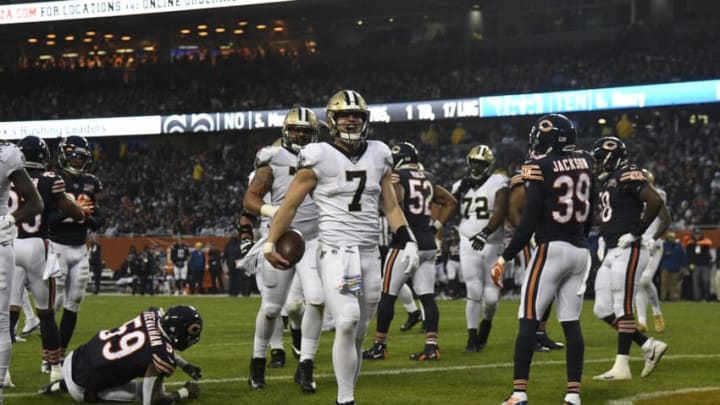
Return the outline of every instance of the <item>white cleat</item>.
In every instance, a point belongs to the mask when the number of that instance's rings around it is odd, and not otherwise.
[[[39,318],[35,317],[30,320],[26,321],[24,326],[20,334],[20,336],[25,337],[29,335],[40,327],[40,322]]]
[[[62,368],[60,364],[56,364],[51,366],[50,376],[49,381],[52,382],[56,381],[61,380],[63,379],[63,375]]]
[[[2,387],[5,388],[14,388],[15,386],[12,381],[11,378],[10,371],[8,370],[7,369],[5,377],[3,381]]]
[[[602,374],[593,377],[593,380],[604,381],[610,381],[631,380],[632,376],[631,371],[629,367],[613,367],[612,369]]]
[[[645,364],[643,369],[641,373],[641,377],[646,377],[652,373],[655,369],[663,356],[667,350],[668,346],[665,342],[650,338],[648,348],[643,350],[645,359]]]

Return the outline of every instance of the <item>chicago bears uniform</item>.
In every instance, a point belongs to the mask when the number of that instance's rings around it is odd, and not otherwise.
[[[190,256],[190,250],[181,235],[176,242],[171,247],[170,254],[173,265],[173,278],[175,282],[175,294],[177,295],[184,294],[186,286],[188,269],[187,262]]]
[[[438,327],[439,313],[434,295],[435,277],[435,259],[437,248],[435,240],[436,227],[441,228],[455,210],[456,202],[448,191],[434,184],[432,175],[424,170],[419,160],[417,151],[413,144],[405,142],[392,147],[394,170],[391,178],[398,195],[399,201],[411,230],[414,234],[418,244],[420,261],[418,269],[412,274],[406,274],[404,265],[395,261],[403,247],[392,244],[385,262],[381,299],[378,308],[376,332],[373,347],[363,352],[363,358],[374,359],[383,359],[387,356],[386,341],[390,325],[394,315],[394,306],[397,296],[408,280],[412,279],[414,289],[423,305],[425,316],[425,326],[426,336],[424,350],[409,357],[414,360],[439,360],[440,354],[438,346]],[[433,220],[431,216],[433,205],[440,206],[439,219]]]
[[[87,342],[68,354],[63,364],[63,384],[51,383],[40,392],[48,395],[64,388],[76,402],[141,402],[146,405],[153,403],[175,403],[185,398],[196,398],[199,390],[195,383],[186,383],[185,387],[175,392],[167,393],[161,388],[156,387],[179,366],[194,378],[199,378],[199,369],[183,360],[176,352],[186,349],[199,341],[202,328],[202,320],[194,308],[187,306],[174,306],[165,313],[160,309],[149,309],[117,328],[100,331]],[[141,377],[143,381],[134,381]]]
[[[582,375],[584,345],[579,321],[586,279],[590,269],[590,256],[587,236],[592,220],[593,157],[585,151],[575,151],[576,131],[571,121],[558,113],[540,117],[530,133],[529,159],[522,167],[522,176],[525,183],[525,198],[520,222],[510,242],[492,269],[493,282],[501,286],[505,263],[511,261],[528,243],[533,233],[538,246],[528,263],[522,288],[518,313],[519,324],[516,342],[513,394],[503,405],[526,404],[530,367],[537,340],[536,333],[541,318],[554,298],[557,298],[557,316],[563,328],[567,342],[567,387],[564,404],[580,404],[579,394]]]
[[[486,344],[499,299],[500,289],[492,283],[489,270],[500,254],[504,237],[504,227],[499,226],[487,236],[487,240],[483,248],[479,251],[473,247],[472,237],[487,228],[495,212],[496,198],[499,192],[508,192],[508,177],[502,174],[495,173],[483,180],[466,177],[455,182],[452,187],[452,193],[457,200],[460,218],[459,225],[460,245],[460,267],[466,286],[466,321],[468,332],[468,341],[465,351],[472,352],[481,350]],[[482,323],[479,319],[482,310]]]
[[[59,173],[65,184],[65,191],[71,198],[84,204],[92,204],[94,208],[92,215],[86,217],[80,222],[61,213],[56,213],[53,218],[49,218],[50,230],[50,241],[47,268],[51,274],[60,274],[56,279],[58,292],[55,302],[55,310],[59,311],[62,306],[64,308],[60,326],[60,347],[62,356],[72,337],[77,319],[77,313],[85,294],[87,282],[90,276],[88,253],[86,245],[88,231],[95,231],[103,225],[104,218],[98,205],[98,199],[103,190],[102,184],[98,178],[84,171],[91,158],[89,144],[85,138],[77,136],[70,136],[60,141],[58,161],[61,169]]]
[[[631,380],[629,361],[630,348],[633,341],[641,346],[646,360],[641,376],[645,377],[652,372],[667,348],[667,344],[653,338],[649,338],[637,331],[633,312],[635,295],[641,272],[647,266],[648,252],[641,242],[641,238],[662,207],[662,199],[648,182],[640,168],[626,161],[627,152],[624,144],[619,138],[607,137],[596,141],[593,152],[599,165],[598,177],[601,182],[598,198],[599,203],[600,233],[607,247],[607,252],[596,276],[594,314],[618,330],[618,351],[614,365],[610,370],[593,378],[600,380]]]

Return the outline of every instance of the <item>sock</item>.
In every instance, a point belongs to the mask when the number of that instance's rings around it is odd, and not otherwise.
[[[582,380],[582,376],[584,357],[584,339],[579,321],[561,322],[566,341],[566,356],[567,378],[567,393],[575,393],[579,394],[580,390],[580,383]]]
[[[77,321],[77,313],[64,308],[62,316],[59,330],[60,336],[60,347],[67,348],[72,337]]]
[[[519,324],[518,333],[515,344],[514,367],[514,373],[513,377],[514,381],[515,391],[523,391],[527,389],[527,382],[529,378],[530,367],[533,357],[536,338],[534,333],[537,329],[537,321],[528,319],[519,319]],[[521,389],[524,381],[525,389]]]
[[[17,310],[10,310],[9,312],[10,326],[10,333],[11,341],[14,342],[16,341],[16,333],[15,329],[19,320],[20,312],[20,308],[17,308]]]
[[[394,317],[394,305],[397,297],[384,293],[382,293],[381,299],[378,305],[377,314],[377,318],[376,333],[381,333],[386,335],[389,329],[391,323]]]
[[[55,319],[55,315],[53,311],[46,313],[39,313],[41,336],[41,340],[43,351],[43,358],[47,360],[52,364],[59,364],[60,360],[60,353],[59,349],[60,345],[59,330]]]

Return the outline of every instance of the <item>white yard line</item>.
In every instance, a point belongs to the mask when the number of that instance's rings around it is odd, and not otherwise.
[[[658,398],[678,394],[685,394],[720,390],[720,386],[711,387],[687,388],[674,390],[651,392],[638,394],[628,397],[606,402],[606,405],[633,405],[635,401]]]
[[[367,367],[362,371],[361,376],[377,376],[420,373],[429,373],[486,369],[513,368],[513,362],[500,363],[472,365],[467,365],[421,368],[409,368],[386,370],[368,370]],[[652,398],[672,394],[720,389],[720,387],[704,387],[652,393],[645,393],[622,399],[609,401],[606,405],[632,405],[633,400]],[[682,360],[689,359],[720,359],[720,354],[677,354],[675,355],[666,355],[662,358],[666,361],[676,359]],[[248,379],[246,375],[238,377],[213,379],[202,379],[201,383],[205,385],[244,382]],[[23,398],[39,395],[35,392],[13,392],[6,389],[4,393],[4,398]],[[532,366],[548,366],[565,365],[565,360],[553,360],[549,361],[534,361]],[[266,380],[292,380],[294,375],[284,375],[282,376],[266,376]],[[597,363],[604,363],[612,360],[607,358],[600,359],[586,359],[584,364]],[[315,378],[332,378],[334,374],[324,373],[317,373]],[[180,386],[185,382],[168,382],[167,386]],[[181,369],[175,372],[182,374]],[[641,356],[633,359],[640,360]]]

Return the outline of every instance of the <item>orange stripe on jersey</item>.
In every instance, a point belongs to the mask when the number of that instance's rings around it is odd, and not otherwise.
[[[513,176],[510,181],[510,186],[511,188],[524,183],[522,174],[517,174]]]
[[[383,280],[383,292],[386,293],[389,291],[390,282],[392,275],[392,270],[400,250],[393,247],[389,252],[385,267],[385,272]]]
[[[640,250],[639,243],[636,242],[631,245],[631,250],[629,262],[626,271],[624,305],[624,311],[625,315],[629,315],[633,314],[634,281],[637,270]]]
[[[546,250],[546,244],[539,245],[537,254],[529,277],[525,295],[525,315],[526,319],[536,319],[534,312],[535,306],[535,301],[537,298],[537,292],[540,274],[541,273],[545,262]]]
[[[638,170],[636,170],[632,171],[626,172],[621,175],[620,180],[621,182],[634,181],[645,181],[646,179],[642,172]]]
[[[174,365],[167,362],[160,358],[157,354],[152,354],[153,362],[155,369],[164,375],[168,376],[172,374],[175,368]]]
[[[539,165],[523,165],[521,168],[521,175],[524,180],[538,180],[542,181],[544,178],[540,169]]]

